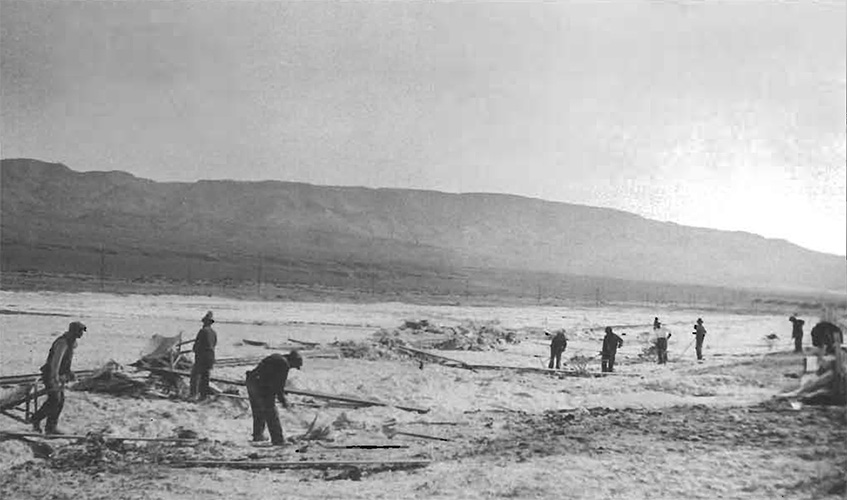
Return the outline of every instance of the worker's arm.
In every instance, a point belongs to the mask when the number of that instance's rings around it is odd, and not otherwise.
[[[278,387],[277,398],[284,408],[288,409],[290,406],[286,398],[285,393],[285,387],[287,380],[288,373],[288,369],[286,368],[281,379],[280,383]]]

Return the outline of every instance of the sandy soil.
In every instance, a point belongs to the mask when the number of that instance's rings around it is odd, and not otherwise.
[[[475,363],[542,368],[549,348],[543,329],[566,328],[570,341],[565,359],[575,354],[594,356],[589,372],[600,371],[596,357],[605,324],[627,334],[618,358],[617,374],[610,376],[562,377],[508,370],[471,371],[427,363],[394,353],[368,359],[305,358],[304,370],[292,372],[289,387],[430,408],[423,416],[391,407],[353,408],[292,395],[293,409],[280,411],[286,435],[296,440],[314,420],[332,430],[329,441],[294,442],[282,449],[250,446],[250,410],[239,400],[222,398],[205,403],[119,397],[69,390],[60,426],[65,432],[147,437],[173,437],[179,429],[191,429],[205,440],[195,447],[130,444],[105,449],[55,440],[52,460],[35,458],[30,446],[18,441],[0,441],[0,498],[163,498],[237,498],[256,494],[303,498],[843,498],[847,468],[847,419],[843,408],[792,407],[771,397],[798,385],[803,356],[791,353],[790,324],[784,316],[617,307],[476,307],[422,306],[394,303],[360,305],[256,302],[199,297],[0,292],[0,309],[17,313],[0,315],[0,375],[36,372],[52,340],[73,319],[81,319],[90,327],[75,356],[76,369],[95,368],[111,358],[125,364],[135,360],[153,333],[193,337],[203,313],[211,308],[218,319],[219,357],[265,355],[270,351],[242,344],[243,338],[282,344],[292,338],[322,342],[369,339],[379,328],[394,329],[407,319],[425,319],[442,326],[486,323],[519,331],[519,342],[484,351],[439,351],[443,355]],[[349,471],[177,469],[162,464],[175,458],[248,460],[360,460],[431,459],[429,467],[405,471],[362,471],[361,480],[350,479]],[[657,314],[672,331],[669,365],[660,366],[640,356],[646,341],[642,335]],[[708,330],[705,362],[697,363],[690,343],[693,320],[702,316]],[[449,443],[396,435],[391,441],[382,432],[383,423],[394,418],[398,429],[450,438]],[[334,448],[346,444],[404,444],[409,448],[375,450]],[[216,368],[214,376],[240,379],[247,367]],[[0,429],[26,430],[26,426],[3,417]],[[763,340],[771,332],[780,336],[774,344]]]

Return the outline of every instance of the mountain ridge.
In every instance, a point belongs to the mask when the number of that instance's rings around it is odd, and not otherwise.
[[[103,172],[77,172],[62,164],[52,164],[31,159],[3,159],[0,180],[2,191],[2,242],[5,246],[36,242],[56,245],[74,241],[74,236],[118,250],[145,249],[154,252],[189,252],[198,250],[219,255],[264,255],[271,257],[366,264],[385,262],[400,266],[418,266],[437,271],[473,266],[604,277],[617,279],[731,287],[767,287],[828,290],[846,289],[847,262],[838,256],[807,249],[782,239],[773,239],[742,231],[724,231],[652,220],[622,210],[550,201],[504,193],[451,193],[416,189],[328,186],[274,180],[260,181],[209,180],[193,182],[158,182],[118,170]]]

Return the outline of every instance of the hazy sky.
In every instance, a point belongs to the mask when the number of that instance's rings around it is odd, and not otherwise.
[[[0,103],[2,157],[28,157],[61,162],[76,170],[122,170],[159,181],[208,179],[285,180],[323,184],[432,189],[451,192],[503,192],[560,201],[617,208],[681,224],[746,231],[786,239],[811,249],[844,255],[847,244],[847,81],[847,4],[843,1],[647,1],[371,2],[193,1],[41,2],[0,0]]]

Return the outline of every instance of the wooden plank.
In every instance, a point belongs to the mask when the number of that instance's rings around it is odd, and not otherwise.
[[[27,374],[6,376],[0,377],[0,386],[18,385],[25,383],[29,383],[41,380],[42,375],[41,373]],[[92,369],[90,370],[84,370],[74,371],[75,374],[78,380],[80,379],[89,377],[97,371]]]
[[[407,444],[377,444],[379,443],[370,444],[366,443],[362,444],[355,444],[353,443],[349,444],[329,445],[317,442],[317,445],[323,448],[330,449],[407,449],[411,446]]]
[[[393,404],[350,397],[334,395],[310,391],[294,390],[286,389],[286,393],[313,397],[321,399],[331,400],[364,405],[365,406],[376,406],[393,407],[398,409],[420,413],[427,413],[431,410],[424,408],[410,406]]]
[[[0,435],[5,435],[17,437],[36,437],[44,439],[60,439],[79,440],[93,438],[101,438],[107,441],[131,441],[154,442],[171,442],[179,444],[195,444],[199,441],[196,439],[170,438],[154,438],[132,437],[119,436],[97,435],[77,435],[55,434],[43,434],[32,432],[22,432],[0,431]]]
[[[402,410],[420,413],[427,413],[431,410],[424,408],[393,404],[370,400],[365,400],[352,397],[342,396],[310,391],[290,389],[286,389],[285,393],[312,397],[316,398],[357,404],[365,406],[375,406],[394,407]],[[190,373],[186,372],[159,368],[143,367],[138,368],[156,373],[172,374],[190,378]],[[216,377],[211,377],[209,381],[241,386],[246,386],[246,382],[242,380],[223,379]]]
[[[498,365],[472,364],[472,367],[476,369],[485,370],[511,370],[525,372],[543,373],[549,375],[576,374],[577,372],[573,371],[573,372],[566,370],[557,370],[544,368]]]
[[[191,460],[162,463],[174,467],[222,467],[244,469],[322,469],[345,468],[379,468],[402,469],[425,467],[433,463],[429,460],[410,460],[377,461],[262,461],[214,460]]]
[[[307,346],[314,347],[312,348],[317,347],[321,345],[320,343],[314,342],[304,341],[292,338],[289,337],[288,340],[295,343]]]
[[[459,365],[460,367],[475,371],[473,366],[465,362],[458,360],[435,354],[425,351],[403,346],[397,346],[398,350],[416,355],[438,360],[444,363],[451,363]]]

